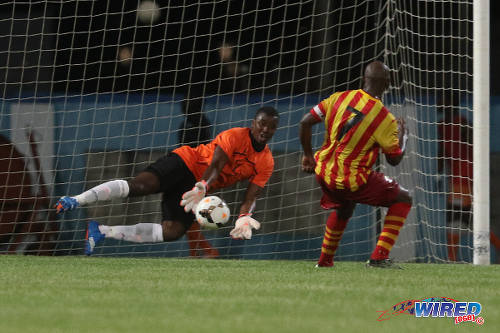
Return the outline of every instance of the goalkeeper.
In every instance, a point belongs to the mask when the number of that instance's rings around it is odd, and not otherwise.
[[[251,239],[253,229],[260,229],[260,223],[251,217],[257,198],[273,172],[274,161],[267,143],[273,136],[278,127],[279,113],[273,107],[261,107],[256,112],[250,128],[234,128],[221,132],[214,140],[207,144],[202,144],[196,147],[183,146],[174,150],[150,165],[131,180],[114,180],[106,182],[76,196],[60,198],[56,204],[56,211],[59,213],[98,202],[115,199],[159,193],[163,193],[162,206],[162,224],[150,223],[141,223],[130,226],[108,226],[92,221],[88,224],[85,246],[85,254],[91,255],[96,245],[106,237],[133,242],[153,242],[174,241],[183,236],[190,227],[195,218],[193,213],[199,201],[209,192],[232,185],[239,181],[248,179],[249,183],[244,199],[240,207],[239,216],[230,234],[233,239]]]
[[[389,259],[389,254],[398,237],[400,231],[411,208],[412,200],[407,190],[400,187],[397,182],[372,169],[381,148],[388,163],[394,166],[400,163],[405,152],[407,136],[404,121],[395,119],[382,103],[381,97],[390,84],[390,71],[381,61],[373,61],[366,67],[363,78],[363,89],[337,92],[313,107],[310,112],[303,117],[300,124],[300,138],[303,149],[302,169],[306,172],[316,174],[316,178],[323,191],[321,206],[326,209],[335,209],[328,217],[320,256],[317,267],[333,267],[333,257],[348,221],[353,214],[356,203],[388,207],[383,229],[373,252],[367,264],[367,267],[400,268]],[[313,155],[311,142],[312,126],[323,121],[326,128],[325,140],[320,150]]]

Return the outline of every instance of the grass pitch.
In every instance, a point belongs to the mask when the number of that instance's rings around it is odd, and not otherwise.
[[[315,269],[313,262],[295,261],[206,260],[58,257],[0,256],[0,332],[197,332],[271,332],[275,333],[288,332],[314,333],[321,332],[442,332],[468,331],[497,332],[500,325],[500,266],[479,267],[468,265],[403,264],[404,270],[365,269],[363,262],[340,262],[332,269]],[[454,324],[451,318],[417,318],[405,314],[394,316],[385,321],[377,321],[382,311],[392,312],[392,306],[405,300],[426,298],[442,296],[461,301],[476,301],[482,303],[483,326],[473,323]]]

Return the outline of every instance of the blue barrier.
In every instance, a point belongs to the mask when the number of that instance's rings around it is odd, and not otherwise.
[[[178,131],[183,121],[182,102],[183,96],[148,95],[95,94],[91,95],[68,97],[64,96],[9,99],[0,100],[0,134],[10,138],[10,105],[17,103],[51,103],[54,107],[54,169],[56,173],[53,196],[81,193],[85,188],[86,157],[88,152],[153,150],[166,152],[177,146]],[[320,96],[304,95],[296,97],[282,96],[243,96],[209,97],[205,100],[204,113],[213,125],[212,136],[231,127],[239,126],[244,127],[249,126],[256,110],[263,105],[273,106],[281,113],[280,126],[270,145],[271,151],[291,153],[301,150],[297,126],[304,113],[321,100]],[[421,106],[416,109],[416,116],[420,123],[417,136],[418,150],[422,157],[417,168],[422,173],[417,176],[419,187],[414,190],[415,202],[425,202],[427,206],[424,210],[417,207],[417,220],[429,219],[438,227],[445,225],[443,194],[435,193],[433,176],[436,172],[437,141],[435,123],[439,120],[434,108]],[[308,239],[295,236],[287,238],[286,234],[257,236],[241,250],[245,256],[263,259],[287,256],[294,256],[290,259],[309,258],[311,249],[318,249],[322,239]],[[493,97],[491,111],[491,152],[500,151],[500,136],[493,135],[500,127],[500,97]],[[83,221],[65,226],[62,240],[83,239]],[[445,248],[439,249],[439,253],[429,254],[425,246],[418,246],[417,256],[423,258],[430,256],[446,257]],[[65,215],[65,220],[86,221],[85,209]],[[186,251],[184,241],[166,245],[149,245],[153,249],[165,249],[161,246],[179,247],[179,254]],[[319,125],[313,135],[314,146],[319,146],[324,138]],[[358,246],[351,260],[361,258],[355,253],[364,253],[372,244]],[[431,241],[441,244],[446,244],[444,232]],[[239,247],[227,245],[228,239],[223,239],[220,247],[234,250]],[[339,253],[349,256],[351,249],[339,248]],[[428,237],[421,229],[417,239]],[[73,248],[75,244],[65,244],[62,248]],[[346,233],[345,244],[349,244],[349,237]],[[353,234],[359,244],[359,237]],[[141,246],[134,245],[135,250]],[[294,248],[291,253],[286,250]]]

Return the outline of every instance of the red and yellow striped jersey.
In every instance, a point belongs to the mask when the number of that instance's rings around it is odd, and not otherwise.
[[[361,89],[339,92],[335,93],[312,108],[310,112],[316,118],[323,121],[326,129],[325,138],[322,146],[315,154],[316,163],[315,173],[324,179],[330,187],[338,189],[349,189],[354,192],[362,185],[366,183],[372,167],[378,156],[380,147],[385,154],[394,155],[402,154],[399,144],[397,121],[378,98],[373,97]]]

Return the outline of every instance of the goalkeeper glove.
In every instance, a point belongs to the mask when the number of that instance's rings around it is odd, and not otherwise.
[[[230,231],[230,236],[234,239],[251,239],[252,235],[252,229],[258,230],[260,227],[260,223],[254,219],[250,217],[252,214],[241,214],[237,220],[236,220],[234,229]]]
[[[197,205],[205,195],[208,189],[208,185],[207,185],[206,181],[202,180],[202,181],[198,182],[194,185],[193,189],[189,191],[184,193],[181,200],[180,205],[184,207],[185,212],[195,211]]]

